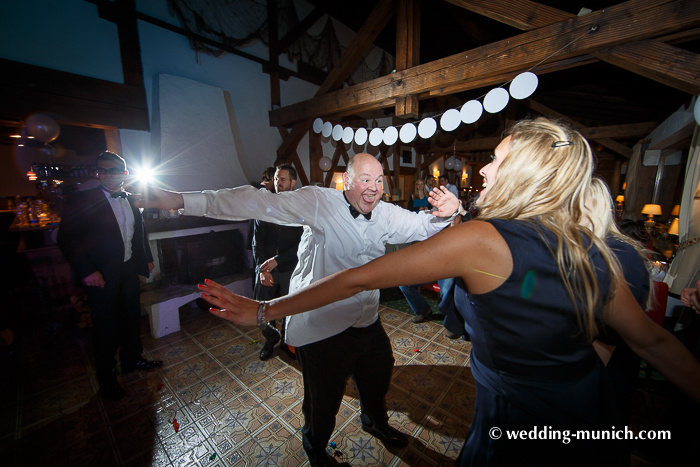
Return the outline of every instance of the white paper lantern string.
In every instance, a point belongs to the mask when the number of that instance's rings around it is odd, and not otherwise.
[[[399,136],[402,142],[406,144],[411,143],[415,138],[417,134],[417,129],[413,123],[408,123],[403,125],[400,131]]]
[[[503,88],[495,88],[488,92],[484,100],[484,108],[487,112],[491,113],[495,113],[499,112],[505,108],[508,103],[509,99],[509,93]]]
[[[326,138],[330,136],[332,132],[333,126],[330,122],[325,122],[323,126],[322,133],[323,137],[327,137]]]
[[[397,129],[393,126],[389,126],[384,132],[383,137],[383,141],[385,145],[390,146],[394,145],[398,139],[399,134]]]
[[[445,131],[451,131],[457,128],[461,122],[461,117],[460,112],[456,109],[450,109],[441,116],[440,123],[441,128]]]
[[[375,128],[370,132],[369,137],[369,141],[370,145],[374,146],[378,146],[382,143],[383,139],[383,132],[381,128]]]
[[[418,127],[418,133],[423,139],[427,139],[433,136],[437,129],[437,124],[435,120],[431,117],[427,117],[421,121]]]
[[[344,129],[343,129],[342,125],[338,124],[336,124],[333,129],[332,134],[332,136],[333,140],[338,141],[342,138]]]
[[[518,75],[511,83],[509,89],[510,95],[515,99],[525,99],[534,93],[538,85],[538,78],[534,73],[526,72]]]
[[[331,136],[336,142],[341,140],[346,144],[354,143],[362,146],[368,141],[373,146],[377,146],[383,143],[389,146],[394,144],[400,139],[402,143],[408,144],[414,141],[417,135],[424,139],[431,138],[437,131],[436,117],[440,116],[440,127],[447,132],[455,130],[462,123],[471,124],[477,121],[482,115],[484,110],[490,113],[498,113],[506,107],[511,96],[515,99],[524,99],[533,94],[538,85],[538,78],[534,73],[527,71],[518,75],[510,82],[502,86],[510,85],[508,91],[503,87],[494,88],[479,99],[483,98],[483,105],[478,99],[473,99],[465,103],[461,108],[451,109],[434,117],[426,117],[419,123],[417,129],[415,123],[407,123],[400,126],[400,130],[393,126],[389,126],[385,129],[375,127],[369,134],[366,128],[355,129],[338,124],[334,125],[330,122],[324,122],[320,117],[314,120],[312,128],[315,133],[321,133],[325,137]],[[700,120],[700,104],[696,108],[696,113]]]
[[[483,107],[481,103],[477,100],[470,100],[463,106],[460,112],[461,118],[464,123],[469,124],[476,122],[481,116],[483,112]]]
[[[354,134],[354,130],[350,127],[346,127],[343,131],[342,139],[343,143],[348,144],[350,144],[353,140]]]
[[[368,133],[366,129],[364,128],[358,128],[355,132],[355,143],[360,146],[363,146],[367,141],[368,137]]]

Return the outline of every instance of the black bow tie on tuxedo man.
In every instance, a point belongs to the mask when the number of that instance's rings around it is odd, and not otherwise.
[[[343,195],[346,201],[349,205],[349,210],[352,217],[356,219],[361,213],[354,208],[349,202],[345,193],[343,191]],[[368,220],[372,219],[371,218],[371,210],[370,212],[366,214],[361,214]]]
[[[112,198],[120,198],[127,199],[127,193],[122,191],[117,192],[113,193],[111,195]]]

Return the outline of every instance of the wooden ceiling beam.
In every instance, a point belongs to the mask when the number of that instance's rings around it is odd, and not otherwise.
[[[575,121],[570,118],[551,109],[529,98],[524,100],[524,104],[529,108],[545,116],[558,119],[563,121],[582,134],[582,135],[591,129]],[[621,144],[609,138],[602,138],[596,137],[591,139],[612,151],[628,159],[630,159],[632,155],[632,149]]]
[[[291,30],[283,37],[279,40],[278,49],[278,53],[282,54],[312,26],[326,14],[321,8],[316,7]]]
[[[604,61],[692,95],[698,95],[700,91],[700,55],[654,40],[646,40],[598,51],[593,55]]]
[[[397,11],[396,56],[395,63],[395,69],[398,71],[417,66],[420,62],[419,58],[420,44],[420,0],[399,0]],[[410,118],[418,116],[419,110],[418,98],[415,94],[396,98],[395,115],[402,118]]]
[[[445,0],[449,3],[516,28],[522,30],[530,30],[551,25],[551,24],[567,20],[574,16],[570,14],[548,6],[540,4],[527,0]]]
[[[375,7],[365,23],[353,39],[316,93],[314,99],[317,99],[331,91],[340,88],[347,77],[369,49],[373,46],[373,42],[394,14],[396,10],[396,0],[381,0]],[[296,151],[298,144],[311,127],[313,114],[306,118],[298,119],[287,124],[271,125],[275,126],[286,126],[291,123],[295,123],[292,129],[284,139],[277,151],[277,157],[284,160],[288,158],[292,151]],[[271,111],[270,115],[275,112],[281,109]]]
[[[590,54],[603,61],[690,94],[697,95],[700,91],[700,56],[651,39],[621,45],[596,51]],[[527,0],[445,0],[451,3],[471,11],[526,31],[535,29],[576,17],[575,15]]]
[[[321,117],[381,103],[387,99],[400,97],[455,85],[477,79],[527,70],[556,54],[558,60],[590,54],[600,49],[651,38],[700,25],[700,3],[692,0],[631,0],[599,11],[553,24],[475,49],[401,71],[309,100],[270,112],[270,122],[272,126],[287,125],[312,117]]]

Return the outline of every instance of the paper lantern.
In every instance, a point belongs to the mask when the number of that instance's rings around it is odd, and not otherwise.
[[[332,166],[332,162],[331,159],[325,156],[319,160],[319,166],[323,172],[329,171]]]
[[[399,135],[402,142],[406,144],[411,143],[415,138],[417,134],[417,129],[413,123],[408,123],[403,125],[400,131]]]

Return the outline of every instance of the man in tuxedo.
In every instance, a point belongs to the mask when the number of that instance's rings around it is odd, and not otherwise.
[[[58,246],[75,271],[77,278],[83,283],[89,301],[92,317],[96,375],[103,397],[116,400],[122,398],[126,394],[117,381],[114,369],[116,365],[115,355],[119,347],[121,369],[122,373],[151,369],[161,365],[162,361],[148,361],[142,357],[141,329],[140,288],[139,274],[148,277],[153,268],[153,259],[148,243],[141,213],[131,202],[127,193],[121,189],[128,173],[125,160],[113,152],[104,152],[97,157],[96,165],[101,186],[70,195],[65,204],[58,235]]]
[[[291,276],[298,262],[297,253],[299,243],[303,233],[303,227],[284,226],[255,219],[254,224],[252,248],[256,266],[256,277],[254,295],[256,300],[271,300],[288,294]],[[285,164],[277,168],[273,177],[274,181],[275,192],[280,193],[294,190],[297,180],[297,173],[293,166]],[[272,356],[274,347],[281,339],[280,333],[275,328],[276,323],[273,319],[262,332],[266,340],[258,358],[263,361],[267,360]],[[296,358],[283,341],[279,348],[287,351],[291,358]],[[284,336],[284,323],[282,329],[282,339]]]

